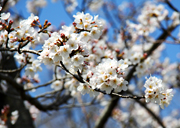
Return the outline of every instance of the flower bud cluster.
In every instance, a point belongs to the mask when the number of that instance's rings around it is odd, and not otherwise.
[[[144,87],[146,88],[145,92],[145,96],[146,102],[152,102],[160,105],[161,108],[164,109],[164,105],[166,105],[166,107],[170,104],[170,100],[171,101],[173,96],[172,91],[174,90],[170,89],[166,89],[164,85],[162,84],[162,80],[155,77],[150,77],[150,78],[146,80]]]

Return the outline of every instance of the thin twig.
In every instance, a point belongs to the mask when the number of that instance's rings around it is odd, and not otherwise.
[[[61,109],[67,109],[71,108],[80,107],[85,106],[83,107],[95,105],[100,103],[98,102],[94,103],[90,102],[88,103],[76,104],[68,105],[58,108]]]
[[[71,77],[64,77],[62,78],[51,80],[50,81],[46,83],[41,85],[37,85],[37,86],[25,89],[25,91],[29,91],[35,89],[42,87],[48,86],[50,84],[56,81],[57,80],[61,81],[62,80],[70,78],[73,78]]]
[[[145,96],[141,96],[129,95],[128,96],[122,95],[116,93],[112,93],[112,95],[115,95],[121,98],[125,98],[134,99],[140,99],[145,98]]]
[[[54,90],[52,91],[46,92],[35,97],[33,98],[37,99],[45,96],[50,94],[54,94],[60,91],[61,90]]]
[[[42,87],[44,87],[54,82],[55,81],[57,80],[54,80],[56,79],[52,80],[44,84],[33,87],[29,88],[23,90],[28,91]]]

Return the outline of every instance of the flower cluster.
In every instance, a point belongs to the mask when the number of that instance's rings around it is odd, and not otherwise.
[[[144,75],[148,73],[148,71],[147,73],[148,69],[150,69],[153,65],[153,59],[152,61],[151,57],[149,57],[143,62],[138,64],[136,68],[136,72],[135,70],[134,75],[138,75],[136,76],[141,77]]]
[[[104,2],[103,0],[92,0],[89,5],[89,9],[94,12],[96,12],[103,6]]]
[[[73,12],[78,5],[78,4],[77,0],[65,0],[64,2],[66,6],[66,11],[69,13]]]
[[[163,82],[171,86],[172,87],[176,87],[178,86],[178,82],[177,80],[179,73],[177,69],[178,69],[178,64],[176,63],[172,63],[168,62],[171,60],[169,58],[165,58],[165,59],[161,66],[163,67],[159,70],[159,71],[163,77]]]
[[[75,19],[73,24],[74,25],[69,27],[65,26],[61,27],[64,29],[59,32],[60,33],[55,32],[51,34],[51,37],[47,40],[46,40],[44,45],[43,46],[43,50],[40,55],[39,59],[44,63],[47,64],[51,64],[60,65],[61,60],[66,67],[66,68],[70,70],[72,69],[72,72],[75,72],[80,69],[81,70],[84,63],[85,58],[88,54],[89,53],[86,47],[86,45],[89,40],[98,39],[100,36],[102,32],[102,24],[100,20],[98,20],[98,16],[95,16],[93,21],[93,17],[89,14],[79,13],[76,14],[78,15],[74,15]]]
[[[20,22],[18,27],[14,29],[8,30],[4,29],[7,28],[7,24],[3,23],[0,24],[2,24],[0,28],[3,29],[0,34],[1,34],[0,39],[1,43],[0,44],[1,45],[4,47],[7,45],[10,48],[17,48],[18,46],[18,42],[22,42],[26,40],[27,40],[32,43],[32,46],[34,42],[38,40],[38,33],[32,25],[33,22],[37,22],[39,19],[38,17],[33,15],[32,13],[31,15],[28,19],[24,20],[23,20]],[[2,19],[6,19],[7,20],[10,16],[10,14],[8,13],[3,15]],[[9,26],[10,26],[14,23],[13,22],[11,19],[9,22]]]
[[[176,109],[172,111],[170,115],[169,113],[166,117],[163,118],[163,122],[165,125],[166,126],[168,127],[166,128],[176,128],[180,127],[180,122],[179,113],[179,109]]]
[[[129,50],[126,50],[125,48],[124,54],[124,58],[125,56],[127,60],[128,59],[130,62],[131,63],[134,65],[135,65],[139,63],[140,63],[141,60],[143,56],[141,49],[140,52],[138,49],[138,51],[133,49]]]
[[[126,91],[127,90],[127,86],[125,86],[129,83],[123,78],[124,76],[126,68],[127,70],[128,65],[124,63],[124,59],[123,61],[122,59],[118,61],[114,59],[103,59],[103,61],[96,67],[95,71],[90,79],[90,84],[93,89],[101,89],[99,90],[104,91],[108,94],[109,94],[114,90],[116,92],[121,92],[122,90]]]
[[[89,13],[84,14],[83,12],[81,13],[77,13],[77,15],[73,15],[74,19],[75,17],[74,24],[75,28],[81,31],[86,30],[83,32],[81,32],[80,36],[82,41],[87,41],[92,38],[95,39],[99,39],[99,38],[102,33],[103,26],[102,21],[98,19],[98,15],[94,17],[94,21],[93,18]]]
[[[159,123],[158,125],[157,120],[155,120],[151,117],[150,113],[148,113],[146,109],[145,109],[137,103],[135,103],[129,100],[128,101],[125,99],[123,99],[119,102],[121,102],[121,108],[117,108],[113,110],[112,115],[113,119],[114,119],[119,122],[120,122],[120,126],[124,126],[125,125],[121,125],[124,123],[128,125],[129,123],[129,118],[131,119],[132,123],[131,122],[130,127],[134,127],[135,126],[141,128],[152,128],[156,127],[160,128]],[[148,105],[147,103],[147,108],[157,115],[160,111],[160,107],[159,109],[158,105],[154,105],[153,103],[149,103]],[[129,110],[132,106],[131,106],[133,103],[133,108],[134,107],[130,113],[129,114]]]
[[[10,109],[8,105],[6,105],[6,107],[5,105],[3,109],[1,109],[0,124],[0,128],[7,128],[6,125],[8,121],[8,116],[10,115],[9,112],[10,114]],[[12,111],[11,114],[10,120],[12,125],[14,125],[16,122],[19,116],[19,114],[18,110],[14,110],[16,111]]]
[[[33,64],[28,64],[26,68],[25,67],[25,72],[26,76],[29,76],[33,78],[35,74],[35,72],[40,71],[42,71],[42,69],[40,65],[41,65],[40,61],[39,60],[35,60],[31,63]]]
[[[163,5],[159,5],[157,6],[154,4],[150,2],[146,2],[146,3],[141,12],[142,12],[142,14],[138,16],[138,18],[139,24],[132,24],[134,23],[129,24],[129,26],[137,30],[139,35],[141,35],[148,36],[150,32],[151,33],[155,31],[157,27],[160,27],[160,21],[164,20],[168,14],[168,12],[164,7]]]
[[[170,104],[170,100],[171,101],[173,96],[172,91],[174,90],[170,89],[166,89],[164,85],[162,84],[162,80],[155,77],[150,77],[150,78],[146,80],[146,82],[144,86],[146,88],[145,92],[145,96],[146,102],[152,102],[160,105],[161,108],[164,109],[164,105],[166,105],[166,107]]]
[[[41,8],[42,8],[46,6],[47,2],[46,0],[33,0],[31,1],[27,1],[27,5],[26,6],[29,12],[36,14],[38,14],[38,9]]]

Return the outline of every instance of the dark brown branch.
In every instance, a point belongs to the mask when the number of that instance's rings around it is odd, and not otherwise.
[[[165,1],[170,8],[177,12],[180,12],[168,1],[170,0],[165,0]]]
[[[20,53],[24,52],[31,53],[35,54],[40,56],[40,53],[34,50],[29,50],[31,49],[28,50],[24,49],[20,49]],[[16,48],[8,49],[10,48],[0,48],[0,51],[9,51],[13,52],[14,51],[18,51],[18,49]]]
[[[115,96],[117,97],[112,97],[112,99],[105,108],[100,115],[99,119],[97,120],[95,124],[95,128],[103,128],[108,119],[111,115],[112,111],[116,106],[118,101],[119,101],[119,97]]]
[[[27,63],[23,65],[22,66],[16,69],[6,70],[0,70],[0,73],[12,73],[17,72],[23,69],[27,64]]]

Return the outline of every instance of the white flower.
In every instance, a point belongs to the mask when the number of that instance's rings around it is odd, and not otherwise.
[[[35,72],[40,71],[42,71],[42,69],[40,65],[41,65],[40,61],[38,60],[34,60],[32,63],[32,67],[33,67]]]
[[[18,63],[19,61],[20,64],[25,63],[25,59],[26,61],[24,54],[24,53],[19,54],[18,51],[14,56]]]
[[[28,64],[25,69],[25,72],[26,76],[30,76],[32,79],[34,77],[35,71],[31,64]]]
[[[81,41],[86,42],[88,42],[90,39],[91,38],[90,33],[85,31],[86,32],[81,32],[79,37]]]
[[[1,20],[8,20],[10,16],[10,15],[9,11],[8,13],[1,13],[1,18],[0,16]]]
[[[78,35],[74,33],[75,29],[75,27],[73,25],[69,26],[64,26],[66,25],[62,26],[62,30],[60,30],[60,33],[66,34],[64,35],[68,38],[72,37],[70,36],[77,37],[74,35]]]
[[[81,55],[77,55],[79,54],[75,55],[71,58],[71,59],[73,63],[74,66],[78,67],[78,66],[83,64],[84,62],[84,57]]]
[[[88,13],[86,13],[82,18],[83,23],[87,23],[85,22],[90,23],[92,21],[93,17]]]
[[[62,87],[62,82],[58,80],[56,81],[51,84],[51,88],[55,90],[59,90],[62,89],[63,85]]]
[[[127,90],[127,87],[128,81],[125,80],[121,77],[119,81],[120,81],[120,85],[119,83],[115,89],[115,92],[121,92],[122,90],[125,91]]]
[[[89,93],[90,90],[88,86],[84,84],[80,83],[80,84],[77,88],[77,90],[81,92],[82,95],[83,93],[83,95],[87,93]]]
[[[79,49],[78,48],[78,45],[76,37],[71,37],[66,43],[68,46],[69,44],[70,51],[75,50]]]
[[[84,27],[82,19],[83,19],[84,15],[83,11],[82,13],[79,12],[75,15],[72,16],[75,18],[74,22],[76,23],[76,27],[80,29],[83,29]]]
[[[59,65],[60,63],[61,60],[62,62],[62,56],[61,56],[57,53],[56,53],[53,58],[53,61],[55,65]]]
[[[90,33],[92,38],[95,39],[99,39],[100,35],[101,37],[101,32],[97,27],[93,27]]]
[[[58,51],[60,55],[64,58],[68,58],[71,51],[71,48],[70,50],[69,45],[64,45],[63,47],[62,45]]]
[[[117,64],[119,72],[120,71],[125,71],[127,69],[128,65],[122,58],[121,60],[119,60]]]
[[[118,84],[119,85],[121,83],[120,79],[116,76],[112,77],[110,77],[109,80],[109,85],[113,87],[114,88],[116,88]]]

